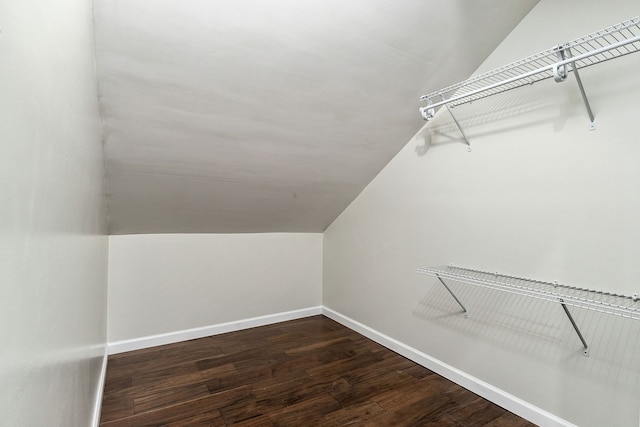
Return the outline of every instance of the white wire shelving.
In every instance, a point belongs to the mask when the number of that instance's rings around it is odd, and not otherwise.
[[[470,143],[452,112],[451,108],[523,86],[530,85],[542,80],[553,78],[557,82],[565,81],[570,72],[574,74],[590,119],[590,128],[595,130],[595,120],[582,84],[578,70],[593,65],[640,51],[640,16],[634,18],[554,47],[544,51],[439,90],[422,96],[419,100],[427,103],[418,110],[426,121],[434,117],[436,108],[444,106],[448,109],[469,147]]]
[[[640,300],[638,294],[630,296],[564,285],[560,284],[477,270],[450,265],[448,266],[424,267],[416,269],[418,273],[436,277],[461,307],[466,317],[467,309],[447,284],[445,279],[498,291],[561,304],[561,305],[584,346],[584,354],[588,356],[588,346],[569,310],[568,306],[589,310],[636,320],[640,320]]]

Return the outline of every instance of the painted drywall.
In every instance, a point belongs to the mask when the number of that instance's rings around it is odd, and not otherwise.
[[[202,327],[322,305],[322,233],[269,233],[265,234],[179,234],[110,236],[109,255],[108,342],[134,339]]]
[[[0,411],[3,425],[27,427],[52,426],[86,427],[92,422],[106,340],[107,249],[103,155],[95,73],[91,10],[91,2],[80,0],[0,1],[0,229]]]
[[[95,0],[96,45],[100,95],[104,122],[110,234],[276,232],[322,232],[422,125],[412,104],[429,84],[440,85],[450,76],[462,78],[474,70],[523,17],[538,0],[446,0],[404,0],[400,8],[395,0],[332,0],[312,1],[272,0]]]
[[[416,274],[416,267],[451,264],[627,294],[639,293],[640,257],[640,149],[637,136],[640,132],[640,79],[640,55],[635,54],[583,70],[581,76],[596,116],[597,130],[589,131],[587,115],[573,76],[560,85],[550,80],[456,109],[457,115],[474,147],[469,153],[446,110],[417,134],[324,233],[323,301],[324,305],[579,426],[637,426],[640,390],[640,322],[574,310],[574,315],[592,349],[590,357],[583,357],[581,344],[559,305],[454,284],[450,284],[471,313],[467,320],[438,280]],[[603,8],[601,1],[541,1],[478,70],[491,69],[638,15],[637,1],[611,1]]]

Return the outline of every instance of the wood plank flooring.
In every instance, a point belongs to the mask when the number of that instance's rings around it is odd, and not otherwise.
[[[238,426],[242,427],[295,426],[533,426],[524,420],[337,323],[323,316],[322,315],[226,334],[109,356],[100,427],[155,426]]]

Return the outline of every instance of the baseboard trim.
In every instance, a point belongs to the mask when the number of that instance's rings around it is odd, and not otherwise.
[[[100,375],[95,395],[95,399],[91,427],[99,427],[103,395],[106,377],[107,364],[108,358],[108,346],[105,345]]]
[[[302,309],[256,317],[218,324],[167,333],[108,343],[108,354],[115,354],[142,349],[194,339],[261,326],[322,314],[322,306],[316,306]]]
[[[508,410],[513,413],[542,427],[576,427],[574,424],[543,410],[496,387],[470,375],[424,353],[342,314],[323,305],[322,314],[403,356],[452,381],[478,395]]]

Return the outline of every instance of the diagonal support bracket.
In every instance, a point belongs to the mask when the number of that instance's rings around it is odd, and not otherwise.
[[[468,151],[471,151],[471,144],[469,140],[457,119],[453,113],[452,108],[447,105],[445,101],[444,95],[440,95],[443,101],[441,105],[444,105],[447,110],[451,116],[455,124],[459,130],[464,140],[468,147]],[[419,110],[424,120],[428,121],[432,120],[435,116],[435,107],[433,107],[433,103],[430,98],[426,98],[427,106],[419,108]]]
[[[463,310],[465,318],[468,318],[468,314],[467,310],[461,302],[449,287],[442,279],[439,275],[435,275],[441,283]]]
[[[464,139],[464,140],[468,147],[468,151],[471,151],[471,145],[470,141],[453,113],[452,109],[446,104],[445,105],[445,106],[459,130]]]
[[[596,130],[595,118],[593,113],[578,71],[578,67],[576,66],[575,61],[570,62],[570,63],[586,109],[590,120],[589,130]],[[567,75],[566,64],[559,67],[554,65],[553,72],[555,81],[558,82],[564,81]],[[557,52],[558,60],[562,61],[573,58],[569,47],[563,47],[559,46]]]
[[[584,348],[583,353],[584,356],[588,357],[589,355],[589,350],[588,345],[585,340],[573,318],[568,308],[563,299],[559,299],[561,305],[565,313],[569,319],[580,340],[582,343]]]

